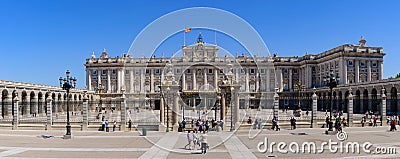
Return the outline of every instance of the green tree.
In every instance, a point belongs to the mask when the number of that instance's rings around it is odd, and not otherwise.
[[[400,78],[400,73],[398,73],[395,78]]]

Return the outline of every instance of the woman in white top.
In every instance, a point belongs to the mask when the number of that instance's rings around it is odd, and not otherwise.
[[[202,134],[200,138],[201,146],[201,148],[202,154],[206,154],[206,151],[208,147],[207,136],[207,134]]]

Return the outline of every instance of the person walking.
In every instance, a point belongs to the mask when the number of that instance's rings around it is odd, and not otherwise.
[[[208,149],[207,134],[205,134],[205,133],[201,135],[200,138],[201,146],[201,150],[202,154],[206,154],[207,149]]]
[[[128,122],[128,130],[131,131],[132,125],[132,123],[131,118]]]
[[[188,144],[187,145],[186,144],[184,148],[190,150],[192,149],[193,139],[193,135],[191,130],[188,130],[187,137]]]
[[[109,124],[108,120],[106,120],[105,124],[106,132],[109,132],[109,126],[108,128]]]
[[[264,128],[263,127],[262,123],[262,119],[260,117],[258,124],[259,124],[258,127],[260,129]]]
[[[101,131],[105,131],[105,123],[107,123],[103,120],[102,119],[101,127]]]
[[[363,117],[362,117],[361,121],[362,127],[364,127],[366,122],[366,120],[365,116]]]
[[[254,127],[253,125],[254,129],[258,129],[259,128],[258,121],[259,123],[258,119],[255,119],[254,123]],[[251,124],[251,123],[250,122],[250,124]]]
[[[329,116],[327,116],[325,121],[326,123],[326,128],[329,128],[329,124],[330,120]]]
[[[297,129],[296,128],[296,119],[293,117],[292,116],[290,120],[291,124],[291,130]]]
[[[113,132],[115,132],[117,122],[115,121],[117,120],[114,120],[113,125]]]
[[[182,125],[183,131],[185,129],[186,125],[186,120],[184,118],[182,121]]]
[[[376,127],[377,125],[377,116],[375,114],[373,118],[373,123],[374,125],[372,126]]]

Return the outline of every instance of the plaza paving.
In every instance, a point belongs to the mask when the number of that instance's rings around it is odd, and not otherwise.
[[[327,158],[399,158],[400,148],[400,132],[388,132],[388,127],[358,127],[345,129],[348,135],[348,139],[343,142],[358,142],[361,144],[367,141],[373,143],[372,151],[376,146],[396,147],[396,154],[375,155],[364,153],[361,149],[361,153],[332,153],[325,147],[325,152],[320,154],[298,153],[291,153],[283,154],[276,151],[272,153],[268,152],[262,153],[257,149],[257,145],[267,137],[269,142],[282,142],[289,143],[295,141],[299,143],[308,142],[327,142],[330,140],[338,142],[336,135],[327,135],[323,134],[325,129],[318,128],[314,129],[305,128],[293,130],[282,128],[281,131],[274,131],[269,129],[257,130],[239,130],[233,134],[229,132],[212,132],[208,133],[208,138],[210,149],[207,154],[199,154],[199,150],[187,150],[183,148],[187,144],[186,137],[186,133],[170,132],[148,132],[146,136],[141,136],[139,132],[107,132],[109,133],[94,131],[73,131],[73,138],[69,140],[62,139],[63,131],[13,130],[0,130],[0,158],[11,159],[34,158],[145,158],[220,158]],[[316,148],[320,148],[319,143]]]

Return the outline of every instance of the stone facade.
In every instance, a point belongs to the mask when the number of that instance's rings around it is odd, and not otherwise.
[[[170,62],[173,66],[174,79],[178,81],[182,93],[183,101],[187,106],[202,105],[208,108],[213,107],[215,103],[215,96],[209,99],[205,97],[211,93],[217,94],[220,92],[219,87],[226,78],[226,74],[231,70],[234,75],[234,80],[240,84],[240,104],[242,108],[258,108],[264,99],[267,104],[261,105],[266,108],[272,108],[272,98],[275,86],[275,74],[272,57],[251,57],[247,55],[239,56],[231,56],[227,53],[222,57],[218,57],[218,46],[214,45],[206,45],[202,38],[200,34],[196,43],[192,46],[182,46],[182,56],[174,54],[170,57],[164,57],[164,54],[160,57],[151,56],[150,58],[134,58],[129,55],[124,54],[120,57],[109,57],[104,49],[99,59],[93,54],[91,58],[86,59],[86,74],[87,88],[93,92],[100,83],[106,87],[103,94],[104,98],[114,98],[121,94],[121,89],[125,89],[129,107],[152,107],[158,110],[162,104],[159,86],[165,81],[166,65]]]
[[[67,99],[66,91],[59,87],[50,86],[18,82],[0,80],[1,101],[0,118],[11,118],[12,116],[13,108],[15,103],[14,99],[19,99],[19,104],[18,113],[23,116],[30,117],[42,116],[46,116],[47,112],[47,104],[46,99],[52,99],[52,109],[51,109],[53,113],[64,113],[66,110],[66,103]],[[70,93],[70,102],[71,106],[69,110],[79,112],[82,110],[82,105],[84,93],[85,90],[77,89],[72,89]],[[95,97],[92,92],[87,94],[90,100],[94,101]]]

